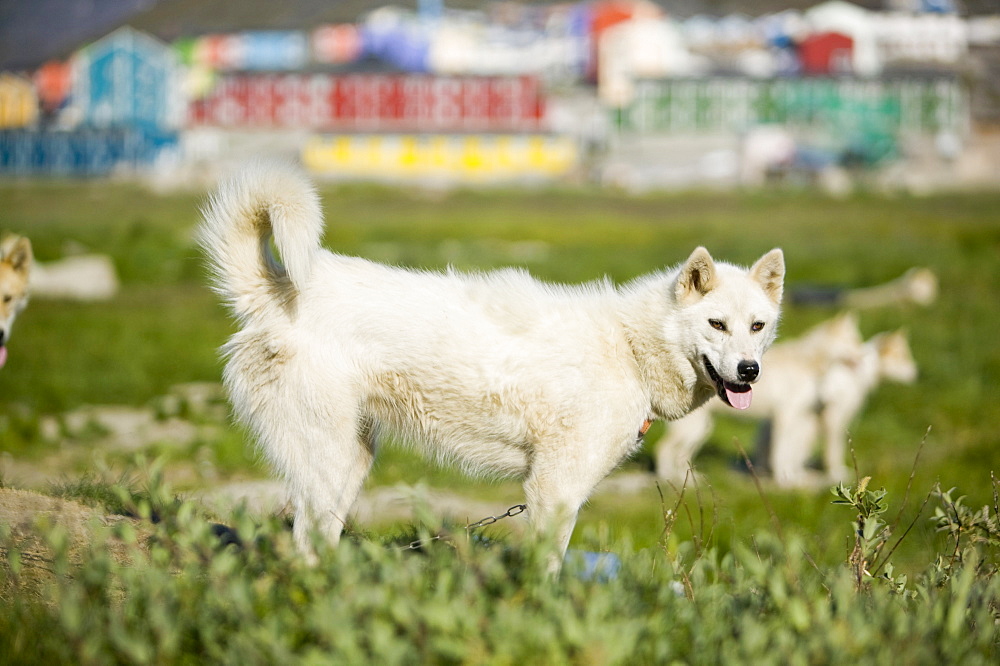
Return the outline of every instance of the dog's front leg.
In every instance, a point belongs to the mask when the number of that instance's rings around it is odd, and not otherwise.
[[[526,490],[531,531],[537,542],[542,544],[548,551],[546,558],[546,570],[553,577],[558,576],[577,518],[579,506],[574,509],[565,504],[554,504],[544,501],[530,499],[532,493]]]
[[[850,476],[849,470],[845,463],[847,448],[848,426],[849,418],[844,418],[835,410],[829,408],[823,412],[822,417],[824,436],[824,465],[828,481],[839,482],[848,480]]]
[[[524,486],[530,524],[533,534],[551,549],[547,564],[548,572],[554,576],[558,574],[577,520],[579,510],[597,484],[608,472],[603,466],[567,465],[566,461],[550,462],[536,458]]]
[[[776,413],[773,423],[769,464],[777,484],[782,487],[802,487],[809,483],[810,475],[806,466],[812,453],[819,429],[819,420],[815,415],[805,410],[791,410]]]

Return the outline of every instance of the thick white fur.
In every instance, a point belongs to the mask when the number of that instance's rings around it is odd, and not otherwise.
[[[2,349],[10,339],[14,322],[19,313],[27,306],[29,298],[29,283],[34,262],[30,240],[22,236],[9,235],[0,240],[0,367],[6,358],[6,350]]]
[[[256,164],[222,186],[205,211],[200,238],[215,274],[215,286],[232,308],[242,327],[223,349],[228,359],[223,378],[238,416],[254,430],[266,454],[286,482],[295,511],[294,535],[300,548],[310,554],[310,531],[317,530],[335,544],[372,463],[379,434],[387,428],[435,458],[458,462],[467,472],[523,476],[530,521],[536,529],[549,532],[564,553],[579,509],[597,483],[638,446],[638,435],[646,420],[679,418],[717,392],[701,358],[705,354],[727,381],[738,382],[736,364],[747,359],[758,361],[774,338],[785,269],[780,249],[767,254],[749,271],[715,261],[700,247],[681,269],[650,275],[619,289],[606,281],[577,286],[543,284],[519,269],[476,274],[408,270],[332,253],[319,247],[323,224],[318,198],[307,180],[290,167]],[[720,333],[706,322],[713,317],[730,322],[730,333]],[[271,257],[268,244],[272,233],[282,262]],[[765,325],[758,333],[750,330],[755,321]]]

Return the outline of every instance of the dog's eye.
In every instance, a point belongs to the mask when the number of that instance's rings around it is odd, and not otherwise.
[[[709,319],[708,322],[714,329],[721,331],[726,331],[727,329],[726,325],[723,321],[716,319]]]
[[[7,294],[3,296],[3,301],[4,303],[8,303],[12,301],[13,300],[13,296],[9,294]]]
[[[750,328],[754,332],[759,332],[765,327],[765,323],[761,321],[755,321]]]

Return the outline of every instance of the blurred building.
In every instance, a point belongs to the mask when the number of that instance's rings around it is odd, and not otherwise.
[[[413,179],[499,181],[526,174],[542,179],[573,178],[648,187],[759,182],[740,166],[760,162],[767,173],[812,175],[832,168],[880,170],[921,155],[921,162],[950,169],[979,144],[968,138],[1000,122],[1000,15],[970,16],[950,0],[783,2],[600,0],[564,3],[536,3],[417,0],[391,7],[367,0],[289,0],[279,8],[263,0],[131,0],[119,4],[90,0],[94,10],[85,17],[77,0],[61,0],[62,13],[42,16],[52,0],[37,0],[33,10],[23,3],[10,15],[37,27],[13,41],[9,26],[0,26],[0,63],[8,63],[0,92],[0,173],[104,173],[153,169],[164,180],[172,165],[185,175],[257,152],[290,152],[329,177]],[[747,146],[777,135],[775,125],[784,133],[776,145],[797,147],[771,165],[747,156]],[[36,30],[68,18],[76,22],[73,28]],[[24,53],[34,33],[36,59]]]

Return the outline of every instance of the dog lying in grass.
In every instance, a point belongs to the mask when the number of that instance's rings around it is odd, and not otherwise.
[[[31,244],[28,238],[21,236],[9,235],[0,240],[0,369],[4,366],[8,357],[7,344],[10,339],[14,321],[27,305],[29,298],[29,283],[33,260]]]

